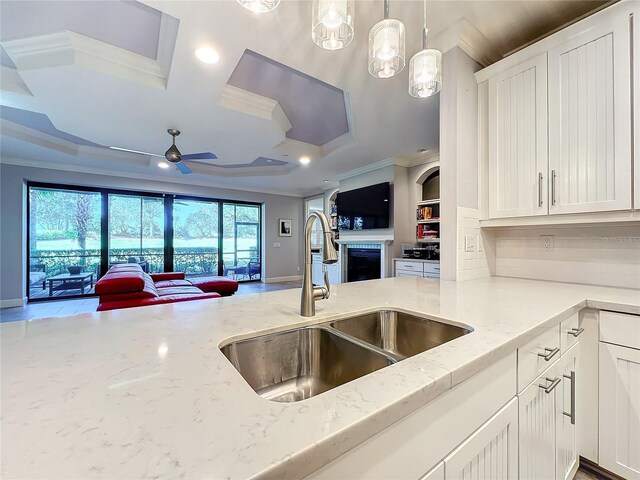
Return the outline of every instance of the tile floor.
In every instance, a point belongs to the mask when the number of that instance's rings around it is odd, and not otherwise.
[[[40,318],[52,317],[67,316],[96,311],[98,304],[98,297],[83,298],[45,302],[36,302],[30,303],[23,307],[4,308],[0,310],[0,323],[24,320],[32,320]],[[235,295],[243,295],[288,289],[301,287],[301,281],[295,282],[261,283],[261,282],[240,283],[238,291]]]

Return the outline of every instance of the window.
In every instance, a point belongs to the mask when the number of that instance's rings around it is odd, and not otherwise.
[[[164,272],[164,198],[118,194],[109,194],[109,204],[108,209],[109,215],[109,267],[119,263],[138,263],[146,273]]]
[[[101,198],[99,193],[31,187],[28,189],[29,201],[28,246],[29,257],[27,277],[28,298],[46,298],[93,293],[93,285],[100,273],[101,253]]]
[[[94,283],[113,265],[122,262],[137,263],[148,273],[167,271],[184,271],[188,276],[225,275],[240,281],[257,280],[261,278],[261,206],[249,203],[138,192],[126,192],[106,189],[34,183],[28,183],[28,258],[27,287],[29,300],[45,299],[94,294]]]
[[[175,199],[173,205],[173,263],[175,271],[183,271],[190,276],[218,275],[219,231],[219,203],[205,201],[181,199]]]
[[[315,221],[312,227],[311,238],[311,243],[312,247],[317,248],[321,248],[323,242],[322,233],[322,229],[319,221]],[[305,221],[313,211],[319,211],[323,212],[324,208],[324,201],[322,196],[317,198],[311,199],[306,201],[306,210]]]

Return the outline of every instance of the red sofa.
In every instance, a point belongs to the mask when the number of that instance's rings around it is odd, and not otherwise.
[[[100,297],[98,311],[128,308],[140,306],[153,305],[211,298],[233,295],[237,290],[239,284],[235,281],[224,277],[204,277],[187,280],[183,272],[174,272],[146,274],[138,264],[119,264],[114,266],[95,284],[95,291]]]

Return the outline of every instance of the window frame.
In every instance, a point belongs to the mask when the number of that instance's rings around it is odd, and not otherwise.
[[[165,220],[164,231],[164,272],[173,272],[173,202],[178,199],[211,202],[217,203],[219,219],[218,232],[218,250],[222,255],[223,229],[223,204],[247,205],[258,208],[258,241],[260,256],[260,270],[264,272],[262,235],[263,231],[263,203],[193,195],[168,193],[120,188],[100,187],[33,181],[26,181],[26,210],[24,218],[26,225],[26,235],[24,240],[26,248],[25,280],[24,281],[28,303],[45,301],[64,300],[78,298],[96,297],[95,293],[69,295],[58,297],[30,298],[29,272],[31,261],[31,254],[29,246],[31,231],[30,219],[31,205],[29,192],[31,188],[37,188],[55,190],[101,193],[100,244],[100,274],[104,275],[108,271],[109,257],[109,194],[151,197],[163,199]],[[248,280],[242,280],[241,283],[258,282],[262,281],[262,274],[260,279]],[[222,276],[222,262],[218,261],[218,276]]]

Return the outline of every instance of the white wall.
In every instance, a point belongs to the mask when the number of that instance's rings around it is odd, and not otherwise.
[[[303,262],[303,239],[301,234],[304,211],[304,203],[302,198],[256,193],[245,191],[117,177],[2,164],[0,170],[0,300],[4,301],[25,298],[26,244],[25,210],[26,206],[25,181],[47,182],[73,185],[103,187],[141,191],[159,192],[263,203],[263,241],[264,255],[263,266],[266,280],[277,278],[299,276]],[[292,237],[278,237],[278,218],[293,219]],[[280,243],[280,247],[273,247],[274,242]]]
[[[488,250],[493,250],[493,258],[490,267],[495,275],[500,276],[623,287],[640,289],[640,227],[636,226],[581,226],[541,227],[522,229],[515,228],[494,230],[484,229],[487,239],[493,246],[487,245]],[[553,235],[553,252],[545,252],[542,241],[542,235]]]

